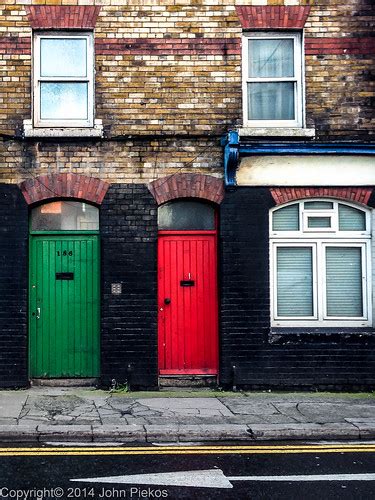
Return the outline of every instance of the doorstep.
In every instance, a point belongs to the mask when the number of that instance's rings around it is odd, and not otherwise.
[[[217,375],[164,375],[159,377],[159,389],[162,390],[185,389],[200,388],[204,388],[211,389],[217,387],[218,383]]]
[[[30,379],[30,383],[31,387],[86,387],[84,388],[91,387],[97,387],[99,382],[99,378],[52,378],[48,379],[34,378]]]

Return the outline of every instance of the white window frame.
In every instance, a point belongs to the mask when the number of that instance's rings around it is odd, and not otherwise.
[[[259,128],[264,127],[279,127],[302,128],[304,123],[303,117],[304,111],[304,92],[303,79],[304,67],[302,54],[303,52],[303,32],[274,32],[248,32],[243,34],[242,45],[242,59],[243,105],[243,127],[255,127]],[[249,49],[249,40],[260,38],[267,39],[292,39],[294,42],[294,65],[295,73],[294,77],[264,78],[250,78],[248,75]],[[253,120],[248,117],[248,93],[247,91],[248,83],[263,83],[272,82],[294,82],[295,120]]]
[[[94,127],[94,45],[93,32],[52,31],[50,32],[38,32],[34,33],[33,46],[33,123],[34,127],[63,128]],[[87,83],[88,88],[87,119],[83,120],[71,119],[73,120],[61,119],[41,119],[40,112],[41,101],[40,97],[41,87],[41,82],[82,82]],[[41,77],[40,73],[41,55],[40,45],[41,39],[49,39],[85,39],[87,48],[86,57],[87,76],[83,77]]]
[[[269,225],[270,233],[270,265],[271,307],[271,325],[277,327],[364,327],[372,325],[371,239],[371,212],[363,207],[352,203],[326,198],[315,198],[299,201],[294,201],[271,209]],[[314,315],[310,317],[295,317],[277,316],[277,264],[276,253],[278,247],[299,247],[313,247],[313,307]],[[362,263],[362,286],[363,316],[358,318],[348,317],[339,317],[327,316],[326,285],[326,265],[325,248],[330,247],[341,247],[345,248],[354,247],[361,247]],[[326,216],[330,211],[326,209],[304,209],[305,201],[333,201],[332,218],[333,226],[328,233],[323,227],[321,231],[313,231],[304,229],[304,220],[306,212],[314,215],[319,214]],[[339,203],[363,211],[366,217],[366,231],[338,231],[338,207]],[[299,203],[299,223],[300,229],[296,231],[273,231],[272,226],[273,213],[277,210],[298,203]]]

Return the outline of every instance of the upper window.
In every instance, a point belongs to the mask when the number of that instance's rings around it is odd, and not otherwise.
[[[346,203],[327,199],[297,202],[273,209],[270,216],[272,322],[274,326],[366,326],[371,324],[370,217],[369,211]]]
[[[303,112],[302,99],[302,45],[300,33],[257,33],[245,33],[243,40],[243,83],[244,125],[259,127],[302,127],[302,116]]]
[[[93,61],[93,33],[66,32],[50,33],[36,33],[34,39],[34,126],[41,127],[92,127],[94,118],[93,105],[94,70]]]

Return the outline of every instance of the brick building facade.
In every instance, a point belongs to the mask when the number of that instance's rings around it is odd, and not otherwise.
[[[162,377],[214,377],[222,385],[256,387],[370,387],[375,381],[372,260],[375,168],[374,159],[373,16],[370,0],[213,0],[136,0],[129,2],[118,0],[3,0],[0,7],[0,289],[0,384],[4,387],[25,386],[34,378],[97,378],[103,384],[129,381],[132,386],[155,387]],[[171,277],[172,248],[181,248],[196,264],[176,277],[178,289],[166,284]],[[80,267],[91,244],[98,249],[92,269]],[[197,219],[178,225],[173,215],[190,209]],[[73,226],[64,226],[63,213],[73,209],[79,211]],[[69,267],[58,267],[57,257],[70,257],[79,259]],[[81,276],[98,273],[99,292]],[[206,281],[199,274],[200,266],[211,275]],[[37,212],[48,226],[38,226]],[[96,208],[99,220],[86,214]]]

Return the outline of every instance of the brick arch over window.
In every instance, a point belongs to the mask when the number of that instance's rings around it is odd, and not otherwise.
[[[92,29],[95,27],[96,21],[100,10],[100,6],[79,5],[34,5],[32,6],[26,6],[25,8],[30,24],[33,29],[46,29],[50,28],[61,29],[65,28]]]
[[[373,188],[361,187],[349,187],[339,188],[331,187],[318,187],[314,188],[310,187],[300,187],[296,188],[271,188],[270,191],[272,196],[276,203],[276,205],[305,198],[324,197],[330,197],[337,198],[349,201],[361,203],[367,205],[373,190]]]
[[[58,198],[72,198],[81,199],[99,205],[101,204],[109,187],[108,183],[94,177],[69,173],[64,173],[60,174],[51,174],[27,179],[18,185],[26,201],[29,205],[49,199]]]
[[[241,23],[242,28],[247,29],[285,29],[296,28],[303,29],[311,8],[309,5],[303,6],[291,6],[265,5],[259,6],[244,5],[240,6],[236,6],[236,11]]]
[[[219,204],[221,203],[224,197],[224,188],[223,181],[215,177],[201,174],[181,173],[158,179],[152,182],[148,186],[158,205],[162,204],[168,201],[179,198],[201,198]]]

